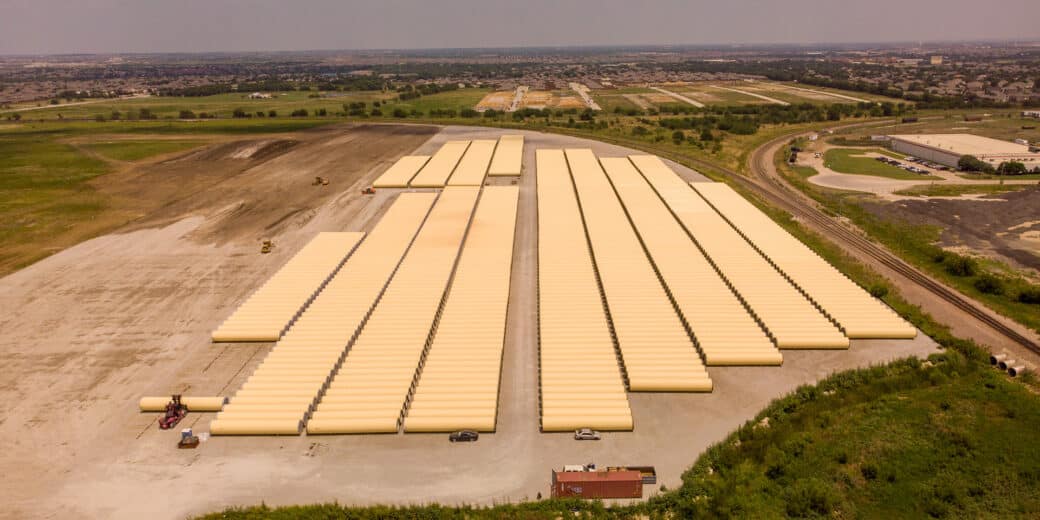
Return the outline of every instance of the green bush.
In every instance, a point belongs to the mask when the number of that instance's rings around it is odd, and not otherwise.
[[[976,262],[970,258],[958,255],[950,254],[943,262],[945,271],[953,276],[964,277],[973,276],[977,270]]]
[[[1018,293],[1017,300],[1022,303],[1031,304],[1040,304],[1040,288],[1028,288],[1022,290]]]
[[[823,516],[829,516],[837,501],[834,490],[824,482],[816,478],[806,478],[795,481],[785,492],[786,512],[789,516],[798,517]]]
[[[981,292],[987,294],[1003,294],[1004,290],[1004,285],[1002,280],[990,274],[981,274],[973,283],[974,287]]]

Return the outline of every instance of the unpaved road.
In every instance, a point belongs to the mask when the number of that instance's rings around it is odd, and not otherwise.
[[[170,205],[137,221],[131,228],[82,243],[0,280],[0,361],[0,434],[7,441],[0,467],[4,482],[0,500],[0,518],[181,518],[233,505],[306,503],[335,500],[345,504],[514,501],[547,494],[550,470],[566,463],[655,464],[663,485],[678,487],[681,473],[707,447],[753,416],[773,398],[835,371],[935,351],[935,344],[923,336],[913,341],[855,341],[848,352],[786,352],[784,367],[710,368],[717,389],[711,394],[632,394],[636,431],[606,435],[602,442],[575,443],[567,434],[539,434],[537,416],[534,154],[539,147],[587,146],[606,157],[630,153],[621,147],[568,137],[527,132],[512,290],[510,297],[498,432],[469,444],[450,445],[444,435],[378,435],[311,437],[211,438],[196,450],[176,450],[177,431],[158,431],[155,414],[140,414],[135,406],[140,395],[233,393],[262,359],[271,344],[213,345],[208,334],[251,292],[318,231],[369,230],[400,190],[381,190],[372,197],[358,194],[400,154],[430,152],[449,139],[499,136],[499,130],[449,126],[434,135],[420,127],[384,126],[362,130],[340,127],[293,138],[301,143],[226,178],[210,179],[209,189],[182,192],[176,179],[163,179]],[[206,161],[220,161],[251,143],[223,149],[213,147],[181,160],[195,165],[168,175],[206,175]],[[213,414],[190,414],[180,426],[206,432]],[[271,255],[258,255],[255,239],[263,233],[279,245]],[[314,174],[332,177],[328,188],[309,186]],[[675,167],[689,181],[705,180],[688,169]],[[289,216],[281,201],[295,208]]]

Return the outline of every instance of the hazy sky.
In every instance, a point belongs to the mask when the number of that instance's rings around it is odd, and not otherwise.
[[[169,0],[0,0],[0,54],[348,49],[647,44],[867,42],[1031,38],[1040,39],[1040,0],[725,0],[717,1],[591,0]]]

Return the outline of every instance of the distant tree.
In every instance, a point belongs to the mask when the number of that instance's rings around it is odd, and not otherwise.
[[[122,116],[121,112],[117,110],[113,110],[110,115],[110,119],[114,121],[116,121],[120,120]]]
[[[489,109],[484,112],[484,118],[496,118],[499,114],[499,112],[493,109]]]
[[[405,118],[408,116],[408,112],[402,108],[395,108],[392,113],[393,117],[398,118]]]
[[[700,140],[705,142],[714,140],[714,136],[709,128],[704,128],[700,134]]]
[[[60,101],[57,99],[51,99],[50,102],[51,105],[56,105],[60,104]]]
[[[22,117],[20,113],[15,113],[10,117],[15,121],[20,121]]]
[[[997,173],[1004,175],[1021,175],[1027,173],[1028,170],[1024,163],[1013,161],[1006,162],[1002,162],[997,169]]]
[[[235,108],[232,114],[233,118],[245,118],[249,117],[249,114],[245,112],[245,110],[241,108]]]
[[[972,155],[963,155],[958,161],[958,168],[961,170],[971,172],[977,172],[992,173],[994,170],[992,166]]]
[[[178,117],[181,119],[196,119],[197,117],[195,113],[190,110],[181,110]]]
[[[105,116],[102,114],[97,114],[95,117],[95,121],[98,122],[105,122],[106,120]]]
[[[465,108],[460,111],[460,116],[463,118],[474,118],[479,116],[479,114],[476,110],[469,108]]]
[[[277,111],[272,109],[273,110],[269,110],[267,114],[269,118],[270,117],[277,117]]]
[[[316,115],[321,116],[326,116],[327,114],[327,110],[324,108],[319,108],[315,113]]]
[[[647,128],[642,126],[637,126],[632,129],[632,134],[635,136],[644,136],[648,134],[649,132]]]
[[[265,113],[262,111],[256,111],[255,115],[258,117],[262,118],[265,117]]]
[[[381,117],[383,114],[381,110],[377,108],[373,108],[371,112],[370,113],[371,116],[376,117]]]
[[[685,140],[685,134],[682,130],[677,130],[673,132],[672,137],[673,143],[674,141],[677,145]]]
[[[140,118],[144,120],[158,119],[158,116],[152,112],[149,108],[142,108],[140,111]]]
[[[309,113],[306,109],[303,108],[295,110],[291,113],[291,117],[306,117],[310,114]]]
[[[410,113],[411,117],[423,117],[423,112],[417,109],[412,109]]]

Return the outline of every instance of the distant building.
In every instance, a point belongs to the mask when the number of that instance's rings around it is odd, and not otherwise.
[[[920,134],[916,135],[891,135],[892,149],[898,152],[956,168],[959,159],[965,155],[971,155],[994,166],[1007,161],[1015,161],[1025,163],[1030,169],[1040,164],[1040,154],[1031,151],[1027,145],[969,134]]]
[[[934,66],[939,66],[943,64],[943,56],[939,55],[935,56],[931,56],[930,60],[930,64]]]
[[[1040,119],[1040,111],[1023,111],[1022,113],[1022,117],[1027,118],[1025,117],[1032,118],[1036,118]]]
[[[248,95],[249,100],[250,99],[269,99],[273,97],[271,95],[266,93],[255,92]]]
[[[871,141],[877,141],[882,142],[891,140],[890,139],[890,137],[886,135],[871,135]]]

